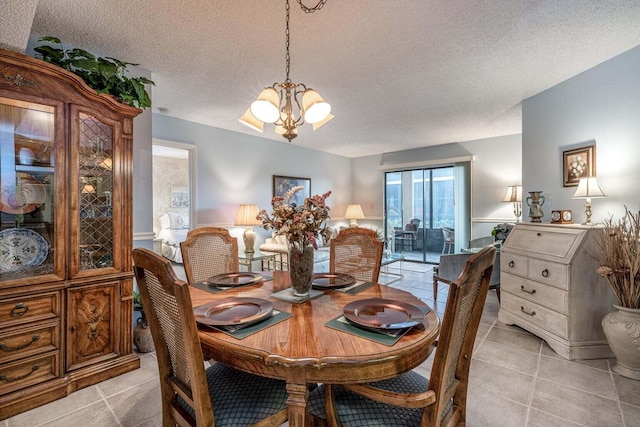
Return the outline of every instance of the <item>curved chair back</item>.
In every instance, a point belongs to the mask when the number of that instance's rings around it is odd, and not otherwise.
[[[452,420],[456,419],[464,424],[466,412],[466,399],[470,364],[476,335],[488,291],[497,249],[490,245],[467,259],[463,271],[458,278],[451,283],[430,378],[429,387],[436,394],[436,403],[427,408],[428,425],[438,425],[435,419]],[[443,425],[449,424],[443,421]]]
[[[330,241],[330,272],[350,274],[358,280],[377,283],[381,266],[381,261],[384,243],[378,239],[375,231],[363,228],[355,227],[341,230],[337,237]]]
[[[187,282],[192,285],[195,283],[202,282],[215,275],[223,273],[236,272],[239,270],[238,254],[238,246],[237,239],[229,234],[228,230],[216,227],[203,227],[189,231],[185,240],[180,244],[181,250]]]
[[[455,245],[455,232],[453,229],[446,227],[441,228],[443,240],[443,247],[442,254],[449,253],[453,253]]]
[[[163,424],[196,425],[214,425],[214,415],[204,368],[204,360],[199,341],[188,285],[176,277],[170,261],[145,248],[137,248],[133,250],[134,270],[147,320],[150,326],[158,362],[162,400]],[[195,411],[195,420],[177,400],[177,395]]]

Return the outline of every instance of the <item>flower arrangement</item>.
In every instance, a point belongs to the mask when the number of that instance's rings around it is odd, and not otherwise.
[[[509,223],[502,223],[495,226],[491,232],[491,236],[493,237],[496,242],[504,243],[513,228],[513,224]]]
[[[620,306],[627,308],[640,309],[640,211],[636,214],[632,213],[625,205],[625,215],[615,223],[611,217],[604,221],[604,232],[600,234],[596,242],[599,251],[594,257],[601,265],[596,271],[600,275],[606,278],[612,289]]]
[[[304,187],[298,186],[292,188],[283,196],[275,196],[271,202],[273,208],[270,215],[265,208],[259,212],[257,219],[261,220],[265,230],[274,229],[277,234],[286,236],[290,244],[294,244],[302,248],[311,245],[316,249],[318,248],[317,239],[326,229],[325,221],[330,218],[329,213],[330,207],[326,205],[326,200],[331,191],[304,199],[303,205],[299,206],[289,200]]]

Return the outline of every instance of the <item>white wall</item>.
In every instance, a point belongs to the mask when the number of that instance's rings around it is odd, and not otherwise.
[[[640,47],[636,47],[523,102],[523,191],[543,190],[546,197],[543,222],[550,221],[550,210],[555,209],[571,209],[574,213],[574,222],[584,222],[584,200],[572,199],[576,187],[563,187],[562,166],[562,151],[595,141],[596,147],[596,167],[598,182],[608,199],[592,199],[593,211],[592,222],[600,222],[611,214],[617,217],[622,213],[625,203],[632,211],[640,209],[640,99]]]
[[[254,203],[260,208],[270,209],[272,194],[272,175],[278,175],[311,178],[311,194],[321,194],[331,189],[332,193],[328,200],[332,218],[343,218],[347,206],[351,201],[351,159],[304,148],[300,145],[305,135],[301,132],[295,143],[279,142],[202,125],[158,114],[153,114],[153,138],[197,145],[196,187],[197,195],[193,227],[212,225],[229,227],[233,224],[239,204]],[[257,246],[271,234],[256,226]],[[233,235],[241,235],[243,228],[231,231]],[[242,238],[238,243],[242,247]]]

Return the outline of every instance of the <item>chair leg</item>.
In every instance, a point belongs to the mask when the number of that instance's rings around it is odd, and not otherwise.
[[[500,288],[499,284],[496,288],[496,295],[499,302],[499,303],[501,302],[500,295]]]
[[[434,301],[438,300],[437,299],[438,285],[438,280],[434,279],[433,281],[433,285]]]

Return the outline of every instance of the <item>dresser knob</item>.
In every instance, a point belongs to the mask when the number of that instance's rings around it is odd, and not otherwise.
[[[510,261],[509,261],[508,265],[510,268],[514,268],[515,264],[516,263],[512,260]]]
[[[534,289],[530,290],[532,291],[526,290],[526,289],[522,284],[521,286],[521,291],[525,292],[532,295],[536,293],[536,290]]]
[[[536,233],[537,236],[541,236],[542,234],[539,232]]]
[[[548,269],[544,269],[541,274],[542,274],[542,276],[546,278],[547,277],[549,276],[549,272]]]

